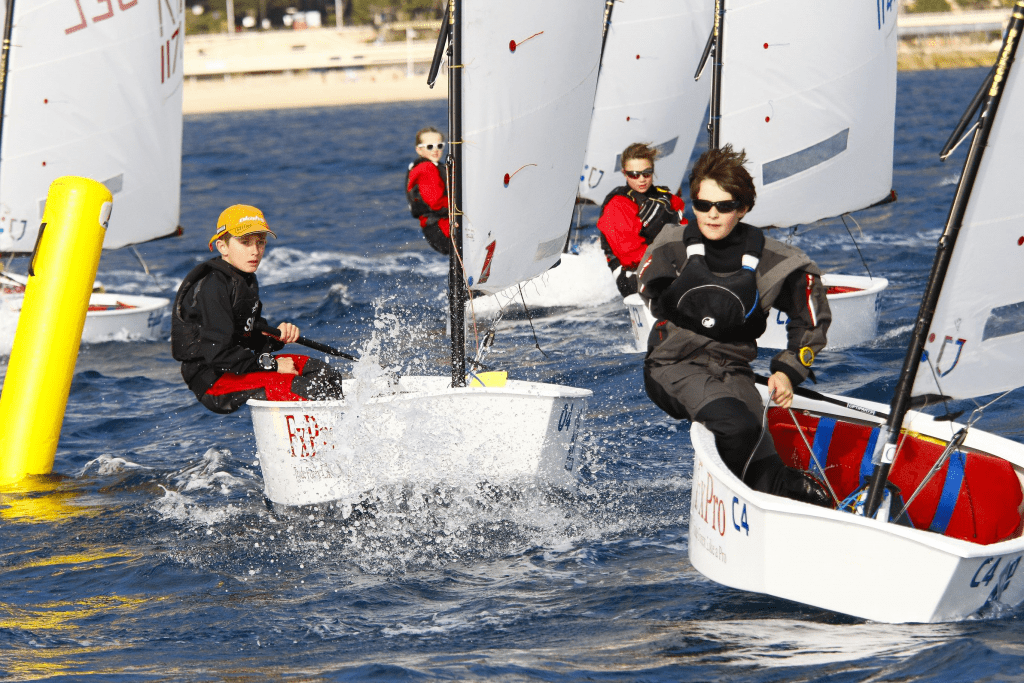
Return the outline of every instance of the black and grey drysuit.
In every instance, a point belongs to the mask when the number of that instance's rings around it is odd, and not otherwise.
[[[697,226],[667,225],[646,252],[638,270],[639,291],[658,320],[650,334],[644,368],[645,387],[651,400],[674,418],[701,421],[714,435],[722,460],[739,477],[746,470],[745,482],[754,489],[786,495],[796,475],[782,464],[766,431],[756,453],[751,454],[761,434],[762,403],[750,364],[757,356],[756,339],[764,332],[770,309],[774,306],[789,315],[787,348],[771,359],[770,371],[786,373],[794,387],[810,375],[813,358],[825,345],[831,315],[817,265],[800,249],[766,237],[756,228],[740,222],[728,236],[715,242],[702,237]]]

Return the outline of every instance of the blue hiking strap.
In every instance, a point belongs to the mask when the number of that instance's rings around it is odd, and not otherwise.
[[[949,457],[946,477],[938,505],[931,523],[929,529],[940,534],[944,534],[952,516],[962,485],[964,474],[964,456],[960,451],[956,451]]]
[[[825,479],[825,473],[824,469],[827,468],[828,451],[836,423],[834,419],[823,417],[819,419],[812,447],[812,451],[815,456],[810,459],[809,466],[809,470],[824,481]]]
[[[872,458],[880,431],[877,427],[872,430],[862,458],[860,470],[860,481],[861,485],[865,484],[871,477],[874,467],[872,463]]]

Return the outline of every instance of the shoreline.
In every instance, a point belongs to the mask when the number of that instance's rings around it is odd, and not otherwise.
[[[447,95],[447,75],[441,72],[433,89],[427,87],[425,70],[420,68],[409,78],[406,69],[392,67],[376,69],[312,71],[241,75],[212,78],[186,77],[183,86],[183,115],[196,115],[261,110],[341,106],[363,104],[445,99]],[[901,50],[898,59],[898,71],[908,71],[956,68],[991,67],[998,53],[987,50]]]

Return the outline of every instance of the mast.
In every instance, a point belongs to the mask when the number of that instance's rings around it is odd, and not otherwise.
[[[612,19],[612,15],[615,0],[606,0],[605,5],[604,18],[602,30],[601,59],[603,63],[604,52],[608,33]]]
[[[712,34],[714,43],[712,56],[713,60],[709,118],[708,126],[709,138],[709,149],[718,149],[720,143],[719,136],[720,132],[721,104],[722,53],[725,7],[725,0],[715,0],[715,9],[714,26]]]
[[[13,25],[14,0],[6,0],[5,18],[3,32],[3,42],[0,48],[0,149],[2,149],[3,136],[4,110],[6,99],[6,93],[7,79],[9,68],[9,60],[11,44],[11,37]],[[2,158],[0,158],[0,170],[2,170]]]
[[[465,334],[465,309],[466,291],[463,264],[461,213],[463,188],[462,145],[462,13],[461,0],[450,0],[448,7],[448,20],[452,33],[450,38],[448,55],[449,83],[448,115],[449,119],[449,151],[446,162],[449,185],[449,216],[452,245],[449,266],[449,309],[451,349],[452,387],[465,387],[466,365]]]
[[[1024,26],[1024,0],[1017,0],[1010,18],[988,92],[981,104],[980,124],[975,131],[961,177],[943,233],[940,237],[934,261],[892,403],[889,420],[883,428],[885,437],[884,441],[880,440],[872,459],[874,464],[865,507],[866,516],[873,517],[882,501],[884,487],[896,453],[896,444],[902,424],[910,405],[911,394],[941,291],[974,184],[1002,96],[1003,90]]]

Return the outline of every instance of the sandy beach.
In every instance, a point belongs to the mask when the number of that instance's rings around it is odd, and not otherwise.
[[[432,90],[427,86],[425,72],[408,78],[404,69],[392,68],[355,72],[342,70],[321,72],[304,72],[289,74],[238,75],[227,78],[185,80],[182,109],[185,115],[234,111],[305,107],[338,106],[356,104],[434,99],[444,99],[447,95],[447,79],[441,74]]]
[[[412,42],[378,43],[371,40],[372,31],[352,28],[339,32],[330,29],[190,37],[185,43],[183,109],[185,115],[235,111],[305,107],[317,107],[446,98],[447,80],[443,68],[433,89],[426,85],[426,73],[433,50],[433,40],[425,40],[423,31]],[[897,63],[901,71],[925,69],[991,66],[996,58],[995,46],[963,43],[955,40],[901,42]]]

